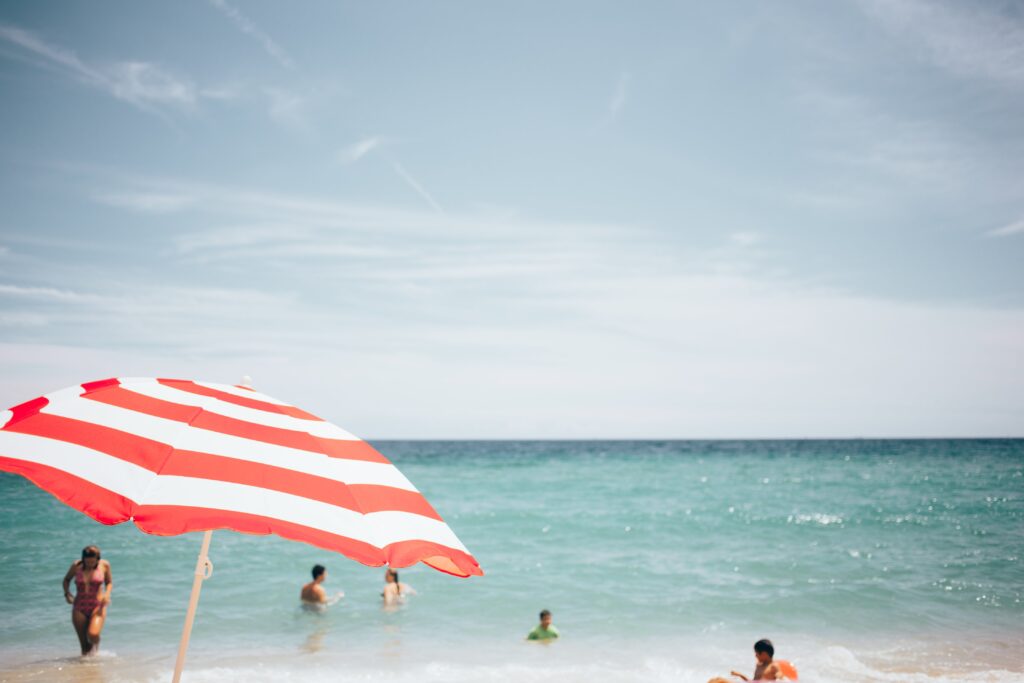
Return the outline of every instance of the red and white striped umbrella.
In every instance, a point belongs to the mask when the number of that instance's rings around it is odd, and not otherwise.
[[[340,553],[367,565],[403,567],[419,562],[460,577],[483,574],[478,564],[434,509],[401,472],[371,446],[338,427],[301,410],[245,387],[172,379],[132,378],[93,382],[51,393],[0,413],[0,470],[21,474],[68,505],[107,525],[133,521],[142,531],[163,536],[225,528],[252,534],[274,534]],[[205,564],[206,537],[196,575]]]

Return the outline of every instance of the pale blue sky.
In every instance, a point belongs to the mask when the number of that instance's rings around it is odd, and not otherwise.
[[[113,375],[177,376],[231,382],[248,373],[263,392],[294,402],[365,437],[712,437],[1024,435],[1024,5],[936,0],[761,3],[364,3],[194,2],[0,2],[0,402],[4,407],[63,386]]]

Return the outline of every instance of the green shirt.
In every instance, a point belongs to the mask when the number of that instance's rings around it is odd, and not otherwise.
[[[556,638],[560,636],[559,632],[556,627],[552,625],[545,629],[538,625],[528,634],[527,639],[530,640],[544,640]]]

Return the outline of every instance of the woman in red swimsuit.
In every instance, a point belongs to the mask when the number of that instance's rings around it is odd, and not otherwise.
[[[112,589],[112,576],[109,562],[101,559],[99,547],[88,546],[83,549],[81,559],[73,562],[63,580],[64,596],[66,601],[72,605],[72,622],[80,642],[82,655],[92,654],[97,651]],[[73,596],[69,589],[71,580],[75,580],[76,592]]]

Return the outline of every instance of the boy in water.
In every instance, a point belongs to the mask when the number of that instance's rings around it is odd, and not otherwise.
[[[777,664],[773,663],[774,648],[770,640],[766,639],[761,639],[754,644],[754,649],[755,657],[758,663],[754,671],[752,680],[738,672],[732,670],[731,675],[739,677],[744,681],[778,680],[782,679],[781,672]]]
[[[546,640],[557,639],[560,635],[558,629],[551,624],[552,620],[551,611],[544,609],[539,614],[540,623],[527,636],[527,640]]]
[[[313,580],[302,587],[300,594],[301,601],[306,605],[323,606],[333,604],[343,597],[344,593],[340,591],[334,598],[328,599],[326,592],[322,585],[327,576],[326,568],[322,565],[317,564],[312,569],[312,576]]]

